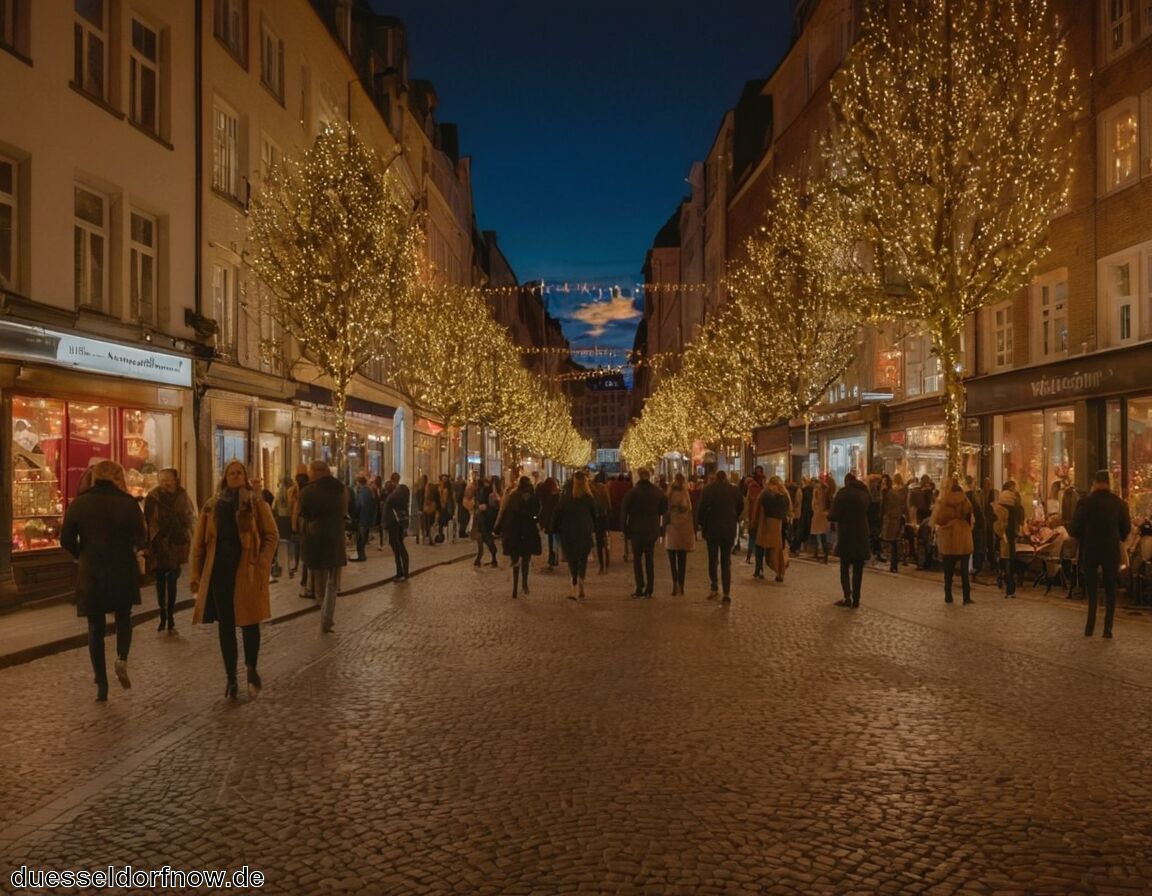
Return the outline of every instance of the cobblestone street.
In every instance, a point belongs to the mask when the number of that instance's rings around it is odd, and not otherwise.
[[[427,893],[1134,894],[1152,891],[1152,690],[1148,682],[1152,626],[1119,613],[1115,641],[1083,638],[1083,606],[976,590],[974,606],[945,605],[933,583],[869,571],[861,610],[840,609],[836,567],[794,562],[785,585],[758,582],[737,562],[731,607],[707,601],[703,550],[690,554],[688,597],[668,597],[667,565],[658,564],[656,599],[632,601],[630,567],[591,577],[586,602],[567,601],[564,574],[534,574],[528,599],[510,600],[509,570],[474,569],[467,560],[340,600],[334,635],[321,636],[316,613],[265,628],[262,696],[227,703],[214,628],[193,629],[185,611],[178,639],[137,628],[131,663],[133,687],[97,705],[85,651],[75,650],[0,671],[0,874],[8,893],[12,868],[236,868],[245,865],[266,873],[265,893]]]

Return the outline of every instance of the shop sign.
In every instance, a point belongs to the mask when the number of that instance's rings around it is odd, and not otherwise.
[[[1152,389],[1152,345],[1142,345],[1134,348],[1083,356],[1043,367],[980,378],[967,383],[967,413],[979,415],[1047,406],[1089,398],[1132,393]]]
[[[0,320],[0,356],[52,364],[85,371],[152,382],[157,384],[190,388],[192,381],[192,360],[187,357],[105,341],[91,337],[64,333]]]

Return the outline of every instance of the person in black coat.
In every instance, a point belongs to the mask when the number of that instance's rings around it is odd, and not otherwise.
[[[871,555],[871,541],[869,525],[869,511],[871,500],[867,487],[853,473],[847,473],[844,487],[837,491],[828,519],[837,523],[837,548],[840,559],[840,569],[841,583],[844,597],[836,605],[847,607],[859,607],[864,567]]]
[[[655,544],[660,535],[661,518],[667,514],[667,498],[650,480],[650,471],[642,468],[638,472],[639,482],[624,496],[621,515],[623,534],[631,543],[633,550],[634,577],[636,588],[632,598],[652,598],[654,590],[654,552]]]
[[[113,669],[123,688],[131,687],[127,665],[132,636],[131,607],[141,603],[137,553],[146,546],[145,522],[139,504],[127,491],[124,470],[119,464],[105,460],[91,467],[93,486],[73,500],[67,509],[61,531],[61,545],[79,562],[74,596],[78,615],[88,618],[89,653],[97,687],[97,701],[107,700],[108,684],[105,655],[106,614],[114,613],[118,654]]]
[[[553,529],[558,534],[569,568],[571,579],[571,586],[568,598],[572,600],[583,599],[585,595],[584,583],[587,571],[588,558],[595,540],[597,521],[596,505],[584,470],[574,472],[571,482],[571,488],[563,492],[556,508],[553,519]]]
[[[726,603],[730,602],[731,570],[730,546],[734,543],[743,507],[743,498],[738,487],[728,481],[725,471],[718,471],[715,481],[703,489],[697,511],[700,528],[707,545],[708,567],[711,588],[708,598],[715,599],[717,595],[717,566],[719,563],[723,595],[722,600]]]
[[[383,502],[383,522],[388,535],[390,546],[393,552],[396,566],[395,581],[405,581],[409,575],[409,555],[404,542],[409,524],[409,510],[411,498],[408,486],[402,483],[399,473],[392,473],[389,482],[390,489]]]
[[[1106,469],[1096,472],[1090,493],[1076,504],[1073,519],[1068,528],[1069,534],[1079,541],[1080,565],[1088,598],[1088,614],[1084,636],[1093,636],[1097,607],[1097,589],[1101,569],[1105,595],[1105,616],[1103,638],[1112,638],[1118,574],[1122,558],[1122,545],[1131,532],[1131,521],[1128,505],[1110,489],[1110,474]]]
[[[542,554],[542,545],[538,523],[541,507],[529,477],[521,476],[515,490],[502,503],[493,529],[502,536],[502,552],[509,557],[512,564],[513,579],[512,598],[517,598],[519,582],[525,595],[529,594],[528,579],[531,557]]]
[[[333,476],[327,463],[318,459],[309,465],[310,482],[303,490],[300,497],[303,532],[303,548],[304,560],[312,576],[314,598],[321,602],[321,631],[326,634],[333,630],[336,593],[339,589],[341,569],[348,564],[345,537],[345,522],[349,508],[349,492],[345,485]]]

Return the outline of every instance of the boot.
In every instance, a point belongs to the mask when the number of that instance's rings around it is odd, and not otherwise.
[[[585,593],[584,578],[580,577],[578,584],[578,595],[579,599],[585,599]]]

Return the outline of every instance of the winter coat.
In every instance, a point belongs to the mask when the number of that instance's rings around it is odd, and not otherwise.
[[[141,603],[137,551],[145,548],[146,536],[144,517],[136,500],[110,481],[98,480],[85,492],[74,499],[66,511],[61,531],[61,546],[79,561],[74,596],[78,616],[96,615],[130,610],[133,605]]]
[[[539,502],[533,493],[516,490],[508,493],[502,503],[494,527],[502,536],[502,550],[504,554],[513,557],[523,557],[541,555],[542,547],[538,523],[540,508]]]
[[[686,489],[674,489],[669,492],[667,502],[668,506],[665,529],[665,548],[670,551],[679,550],[692,551],[695,544],[695,527],[691,499]]]
[[[743,500],[738,487],[730,483],[715,481],[703,489],[698,510],[698,515],[701,531],[707,541],[716,543],[731,544],[735,541],[739,521],[743,507]]]
[[[1131,522],[1128,504],[1106,488],[1092,491],[1078,502],[1071,525],[1067,527],[1070,535],[1079,541],[1081,564],[1085,567],[1108,563],[1120,564],[1121,546],[1131,533]]]
[[[641,479],[624,497],[621,510],[621,524],[626,537],[640,542],[655,542],[660,534],[660,520],[667,512],[668,505],[666,497],[654,484],[647,480]]]
[[[406,531],[409,519],[410,491],[407,485],[400,482],[384,500],[383,513],[383,523],[387,527],[401,524]]]
[[[367,529],[376,524],[377,508],[376,496],[366,484],[357,486],[355,493],[355,510],[354,517],[359,527]]]
[[[593,546],[596,521],[596,510],[594,498],[590,495],[575,497],[567,490],[559,500],[553,518],[553,531],[558,532],[565,557],[573,560],[587,557]]]
[[[607,484],[594,482],[590,486],[596,509],[596,524],[598,532],[608,529],[612,511],[610,495]]]
[[[781,550],[783,546],[783,531],[785,522],[791,514],[790,500],[787,495],[767,488],[760,495],[756,542],[758,546],[767,550]]]
[[[830,492],[826,485],[820,483],[813,488],[812,499],[812,516],[809,531],[809,535],[823,535],[829,533],[829,513],[831,502],[829,498]]]
[[[560,490],[553,491],[547,482],[541,482],[536,489],[536,497],[539,503],[539,525],[547,532],[554,532],[554,515],[560,499]]]
[[[744,518],[747,527],[752,528],[757,527],[760,510],[760,497],[765,488],[764,483],[752,477],[748,484],[747,491],[745,495]]]
[[[278,542],[278,532],[271,508],[257,494],[243,488],[238,494],[235,512],[241,547],[241,557],[236,573],[234,589],[235,623],[239,626],[255,624],[270,618],[269,580],[272,561]],[[215,608],[207,602],[216,550],[217,528],[215,510],[218,496],[207,501],[200,512],[192,545],[190,571],[191,586],[196,595],[193,624],[215,621]]]
[[[633,487],[631,481],[615,479],[608,483],[608,487],[611,503],[611,514],[609,520],[609,529],[619,532],[622,528],[622,507],[624,499]]]
[[[881,539],[887,542],[898,541],[903,537],[904,515],[907,502],[906,488],[893,486],[882,492],[882,502]]]
[[[196,522],[196,513],[187,492],[180,486],[172,495],[157,487],[150,491],[145,501],[144,513],[147,530],[150,571],[177,569],[189,559],[191,542]]]
[[[961,490],[949,490],[942,493],[935,505],[931,520],[937,528],[937,548],[941,556],[968,556],[974,551],[973,524],[974,515],[971,503]]]
[[[868,560],[871,556],[871,546],[868,516],[870,497],[866,486],[857,481],[846,485],[837,491],[832,507],[828,514],[828,519],[837,524],[837,553],[841,559],[860,562]]]
[[[331,474],[309,483],[302,491],[300,497],[302,524],[302,546],[304,563],[312,570],[337,568],[347,565],[347,555],[345,535],[345,521],[348,511],[348,489]]]
[[[996,505],[1004,508],[1003,529],[1000,533],[1010,542],[1014,542],[1020,532],[1025,520],[1025,514],[1020,497],[1017,492],[1006,489],[1000,492]]]

